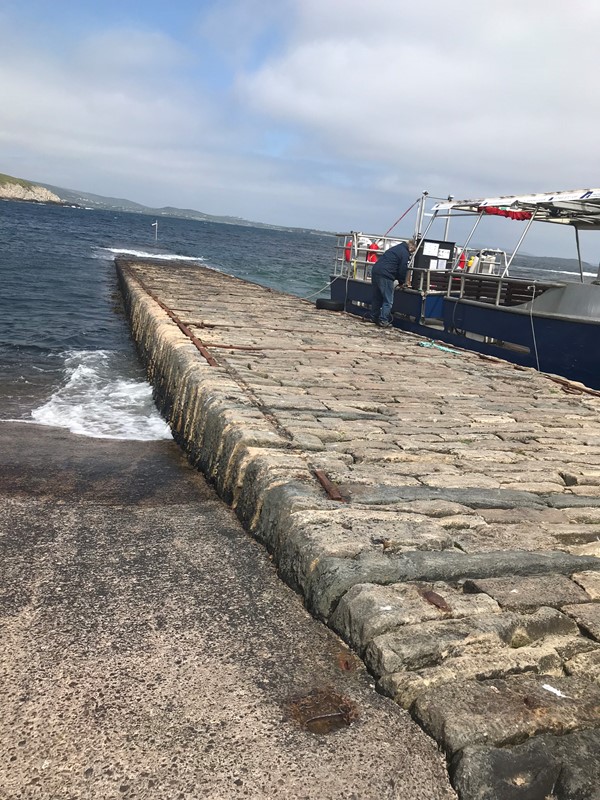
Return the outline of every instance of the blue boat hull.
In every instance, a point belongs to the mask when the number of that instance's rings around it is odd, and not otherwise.
[[[433,339],[557,375],[583,383],[591,388],[600,389],[600,318],[583,319],[569,318],[555,313],[549,314],[532,313],[525,308],[489,305],[461,300],[441,294],[424,295],[420,292],[408,289],[396,290],[392,312],[394,326]],[[361,317],[370,313],[371,283],[332,275],[331,300],[343,303],[346,311]]]

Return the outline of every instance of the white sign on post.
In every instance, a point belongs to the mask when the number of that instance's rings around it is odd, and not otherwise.
[[[423,255],[437,257],[439,249],[439,244],[432,242],[425,242],[423,246]]]

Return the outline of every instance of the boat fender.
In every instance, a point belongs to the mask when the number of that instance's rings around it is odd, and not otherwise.
[[[324,298],[318,298],[315,304],[317,309],[329,310],[334,311],[344,311],[344,303],[339,301],[335,301],[330,299]]]

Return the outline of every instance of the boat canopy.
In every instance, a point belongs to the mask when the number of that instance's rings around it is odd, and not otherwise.
[[[432,210],[435,215],[441,216],[440,212],[464,212],[470,214],[493,214],[519,220],[531,220],[570,225],[580,230],[600,229],[600,189],[582,189],[547,193],[496,197],[468,200],[446,200],[435,204]]]

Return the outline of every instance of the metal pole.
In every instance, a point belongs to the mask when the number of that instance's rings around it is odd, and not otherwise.
[[[580,245],[579,235],[579,231],[577,227],[578,226],[574,226],[575,231],[577,250],[578,261],[579,265],[580,277],[581,283],[584,283],[583,269],[582,265]]]
[[[531,217],[527,225],[514,250],[507,264],[506,265],[505,269],[500,277],[504,277],[506,276],[513,261],[533,222],[535,220],[536,212],[533,212]]]
[[[419,237],[415,251],[412,254],[408,266],[408,270],[412,269],[417,255],[422,246],[423,243],[428,232],[436,218],[437,214],[436,210],[432,215],[430,220],[422,236]]]
[[[482,211],[479,215],[468,237],[463,246],[463,252],[466,253],[468,245],[477,228],[481,221],[484,212]]]
[[[448,213],[445,224],[444,233],[444,241],[448,242],[449,229],[450,223],[451,209],[448,209]],[[454,196],[452,195],[448,195],[448,203],[452,201]]]
[[[422,194],[418,211],[416,224],[415,235],[416,237],[420,236],[423,220],[425,208],[425,200],[428,195],[428,191],[423,191]]]

